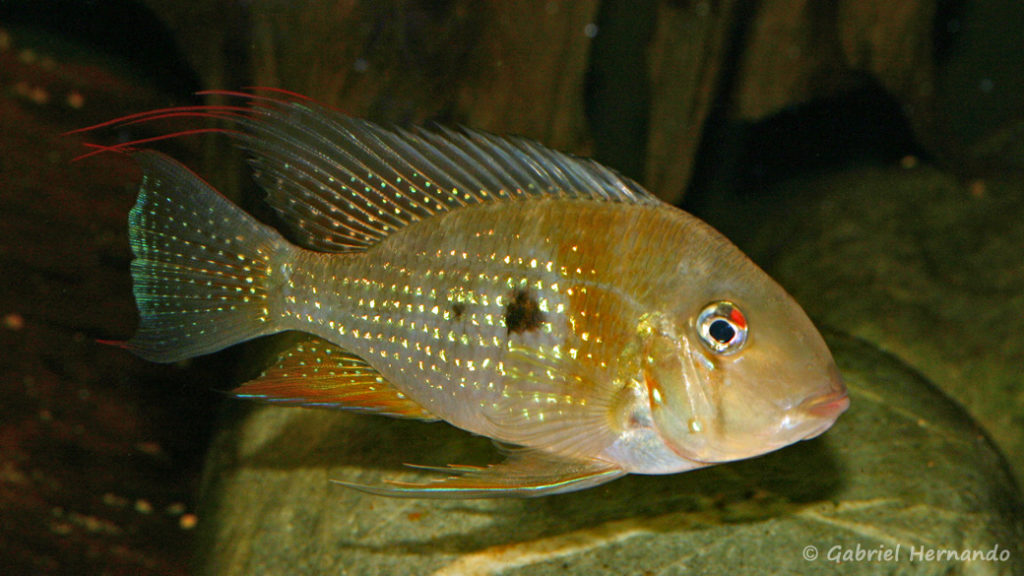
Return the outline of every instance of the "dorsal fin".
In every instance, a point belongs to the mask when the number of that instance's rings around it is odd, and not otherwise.
[[[321,252],[355,252],[367,249],[401,227],[461,207],[486,203],[545,197],[644,204],[661,202],[638,184],[593,161],[554,151],[525,138],[500,137],[469,129],[439,130],[386,128],[365,120],[348,117],[306,98],[277,89],[265,88],[247,92],[210,91],[201,94],[245,99],[249,106],[223,105],[173,107],[135,114],[74,131],[81,132],[174,119],[222,119],[223,127],[191,129],[110,146],[96,146],[90,154],[131,150],[142,144],[189,134],[212,132],[225,133],[250,153],[256,179],[299,243]]]
[[[318,338],[310,338],[295,345],[282,354],[275,363],[257,378],[243,384],[230,392],[235,396],[277,403],[333,408],[391,416],[432,421],[438,419],[391,385],[381,374],[361,359],[328,342]]]
[[[635,203],[658,202],[636,183],[595,162],[558,152],[521,138],[504,138],[469,129],[436,131],[389,129],[364,120],[351,118],[306,100],[287,101],[255,96],[246,112],[224,115],[231,122],[242,127],[244,131],[231,133],[250,154],[257,181],[303,245],[319,251],[346,252],[363,250],[407,224],[462,206],[544,196]]]

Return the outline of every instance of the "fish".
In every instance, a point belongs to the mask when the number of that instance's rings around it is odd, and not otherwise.
[[[556,151],[521,137],[501,137],[468,128],[398,128],[350,117],[304,97],[272,91],[220,92],[240,103],[158,109],[98,125],[124,126],[167,119],[214,118],[223,124],[95,149],[127,153],[142,167],[142,178],[128,222],[134,297],[141,316],[136,334],[120,345],[148,361],[173,362],[211,353],[254,338],[291,330],[305,335],[256,378],[233,389],[233,396],[290,406],[321,407],[428,421],[440,421],[493,440],[505,459],[489,466],[419,466],[437,476],[423,482],[386,481],[373,485],[336,480],[344,486],[382,496],[436,498],[535,497],[592,488],[628,474],[673,474],[758,456],[824,433],[849,406],[847,391],[825,341],[794,299],[725,237],[699,219],[658,199],[637,183],[596,162]],[[254,177],[281,224],[280,231],[248,215],[177,160],[141,144],[195,132],[222,132],[247,155]]]

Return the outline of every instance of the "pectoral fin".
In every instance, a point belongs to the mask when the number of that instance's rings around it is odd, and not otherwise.
[[[360,491],[381,496],[415,498],[444,498],[449,499],[507,497],[536,497],[576,491],[602,484],[623,476],[627,473],[611,463],[597,460],[582,461],[565,459],[535,450],[523,449],[512,453],[504,462],[486,467],[451,465],[444,467],[433,467],[414,465],[409,467],[449,474],[446,478],[424,483],[415,483],[388,481],[386,485],[365,485],[339,481],[334,482]]]
[[[276,363],[257,378],[231,391],[234,396],[276,403],[332,408],[430,421],[438,419],[417,403],[395,388],[376,370],[361,359],[322,339],[311,338],[292,347],[279,357]]]

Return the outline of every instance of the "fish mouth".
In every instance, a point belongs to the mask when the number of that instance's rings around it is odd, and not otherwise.
[[[809,398],[801,403],[798,407],[799,411],[809,416],[818,423],[803,439],[811,439],[821,434],[829,428],[843,412],[850,407],[850,399],[844,390],[840,390]]]
[[[823,418],[833,420],[843,413],[850,406],[850,401],[845,391],[837,391],[806,399],[799,406],[800,410],[817,418]]]

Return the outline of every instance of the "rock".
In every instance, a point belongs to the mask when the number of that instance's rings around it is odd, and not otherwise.
[[[934,97],[934,25],[936,9],[935,0],[916,0],[895,3],[884,0],[847,0],[825,3],[808,0],[771,0],[758,5],[742,38],[743,47],[738,59],[739,68],[732,97],[735,118],[757,121],[793,105],[832,95],[870,78],[900,101],[920,136],[932,144],[932,101]]]
[[[649,51],[649,62],[651,91],[645,184],[660,197],[678,203],[690,181],[707,120],[720,90],[724,69],[728,66],[728,51],[737,14],[741,12],[733,0],[718,2],[658,2],[657,22]]]
[[[463,125],[500,134],[519,134],[564,151],[585,154],[591,149],[583,98],[590,41],[585,32],[597,14],[597,1],[561,2],[538,0],[481,4],[464,0],[450,2],[344,1],[293,3],[268,0],[240,3],[230,0],[204,0],[195,5],[147,1],[147,5],[176,33],[186,57],[209,88],[233,90],[246,86],[276,87],[303,94],[351,115],[387,123]],[[211,148],[204,162],[209,171],[224,172],[224,167],[241,165],[239,156],[229,147]],[[227,173],[221,181],[245,182],[237,174]],[[224,103],[216,95],[207,97],[208,103]]]
[[[920,88],[932,79],[931,42],[933,0],[922,0],[897,8],[886,2],[846,2],[834,10],[814,9],[804,0],[777,0],[753,7],[738,2],[554,2],[546,0],[481,5],[473,2],[333,2],[293,4],[264,0],[241,4],[227,0],[205,0],[187,7],[165,2],[145,2],[178,37],[183,53],[207,86],[228,89],[249,85],[273,86],[299,92],[356,115],[383,121],[420,123],[433,120],[531,137],[553,147],[585,155],[595,150],[599,158],[639,179],[664,198],[678,202],[688,184],[708,116],[719,99],[737,120],[756,121],[790,106],[833,93],[873,75],[911,110],[921,127],[929,122],[931,90]],[[615,32],[623,19],[635,19],[633,31]]]
[[[790,213],[788,218],[762,218],[766,224],[756,240],[745,247],[821,323],[860,337],[899,357],[967,408],[1001,447],[1020,480],[1024,478],[1024,381],[1021,376],[1024,354],[1024,232],[1018,219],[1024,208],[1019,180],[977,180],[964,184],[929,166],[910,169],[867,167],[792,181],[772,191],[774,197],[796,199],[777,210]]]
[[[854,89],[877,88],[894,98],[924,149],[956,166],[1024,166],[1019,143],[1024,121],[1016,98],[1024,71],[1013,31],[1019,29],[1024,13],[1010,0],[976,3],[944,3],[933,0],[845,0],[833,3],[798,0],[691,2],[647,0],[643,3],[533,0],[510,3],[361,1],[306,3],[210,0],[182,4],[145,0],[145,4],[174,32],[184,55],[206,87],[232,89],[250,85],[273,86],[299,92],[356,115],[384,121],[421,123],[430,120],[528,136],[560,149],[586,154],[595,149],[600,159],[638,178],[667,200],[678,201],[688,184],[713,106],[726,121],[756,122],[817,99],[835,97]],[[636,17],[636,30],[608,43],[595,23],[607,5],[619,10],[616,21],[603,23],[610,32],[621,19]],[[638,92],[635,98],[616,99],[621,92]],[[634,66],[610,76],[600,72]]]
[[[242,4],[221,0],[204,0],[199,9],[160,2],[146,2],[180,36],[183,52],[210,86],[234,90],[245,85],[274,86],[301,93],[355,115],[382,121],[423,123],[430,120],[467,125],[500,133],[518,133],[567,150],[580,150],[585,136],[582,99],[589,41],[584,29],[595,19],[597,1],[564,3],[541,0],[483,5],[472,2],[380,1],[291,3],[263,0]]]
[[[1006,465],[985,435],[961,409],[905,365],[862,341],[834,334],[828,339],[851,391],[852,407],[826,435],[763,457],[679,475],[631,476],[587,491],[532,500],[511,499],[454,501],[392,499],[366,495],[331,483],[331,479],[371,482],[410,475],[400,464],[483,463],[497,456],[489,443],[442,424],[427,424],[306,409],[239,405],[211,449],[205,477],[198,572],[212,574],[565,574],[610,575],[663,573],[894,574],[1016,574],[1024,570],[1024,509]],[[917,556],[946,549],[991,552],[1004,560],[964,562],[957,560],[925,561]],[[858,550],[890,553],[892,560],[839,559]]]
[[[619,19],[638,11],[656,13],[656,17],[637,17],[638,30],[630,30],[609,41],[615,21],[596,26],[600,2],[553,2],[548,0],[480,5],[472,2],[332,2],[297,4],[262,1],[241,4],[225,0],[207,0],[187,6],[149,0],[145,2],[178,37],[182,51],[207,86],[231,89],[247,85],[274,86],[302,93],[353,114],[381,121],[422,123],[429,120],[466,125],[502,134],[521,134],[563,150],[587,155],[594,146],[600,157],[614,166],[648,182],[652,190],[672,201],[680,199],[690,177],[704,124],[716,96],[736,12],[734,2],[706,3],[657,2],[655,7],[618,1]],[[590,119],[605,126],[589,125],[585,116],[585,89],[591,90]],[[624,103],[618,92],[651,92]],[[640,148],[640,158],[625,146]],[[650,46],[635,37],[651,37]],[[630,143],[616,142],[628,133]],[[643,158],[644,138],[650,153]]]

